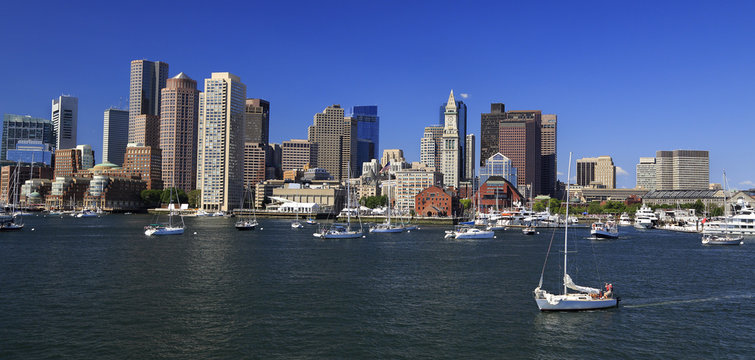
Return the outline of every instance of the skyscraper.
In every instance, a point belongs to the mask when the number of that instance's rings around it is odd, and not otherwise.
[[[441,148],[444,126],[429,126],[425,128],[423,136],[421,140],[420,162],[429,167],[432,167],[436,171],[440,171],[441,157]]]
[[[309,142],[315,144],[316,152],[316,166],[325,169],[334,179],[343,180],[348,176],[348,165],[351,164],[351,173],[356,174],[356,152],[351,150],[356,150],[357,130],[356,121],[350,118],[346,119],[344,115],[344,109],[339,105],[333,105],[314,115],[314,123],[308,129]]]
[[[270,105],[268,101],[254,98],[256,99],[246,99],[245,105],[246,104],[244,116],[245,128],[245,143],[261,143],[265,145],[269,144],[269,121]]]
[[[82,145],[77,145],[76,148],[80,153],[81,159],[81,169],[84,170],[94,167],[95,163],[95,155],[94,150],[90,147],[92,145],[84,144]]]
[[[198,150],[197,187],[201,192],[201,205],[204,210],[219,211],[228,211],[238,206],[243,193],[244,125],[244,118],[246,94],[246,87],[237,76],[227,72],[215,72],[209,79],[205,79],[204,92],[201,98],[198,134]]]
[[[541,126],[541,154],[542,158],[541,163],[542,167],[541,172],[541,193],[556,197],[557,165],[557,115],[553,114],[543,114]]]
[[[537,110],[531,111],[508,111],[503,121],[499,125],[499,152],[511,160],[518,171],[517,178],[518,182],[517,187],[521,189],[525,186],[532,185],[535,194],[541,194],[541,137],[541,111]]]
[[[135,60],[131,62],[129,106],[129,124],[128,143],[142,143],[146,146],[158,147],[160,140],[159,120],[161,100],[161,89],[165,87],[168,76],[169,64],[159,61],[155,62],[144,60]]]
[[[473,179],[475,175],[475,170],[476,166],[475,159],[475,134],[466,134],[466,143],[465,148],[467,149],[466,154],[465,166],[464,173],[465,173],[464,178],[467,179]]]
[[[285,171],[297,169],[303,169],[308,165],[312,166],[311,149],[311,144],[308,140],[293,139],[289,141],[283,141],[281,146],[282,150],[282,171]]]
[[[351,114],[346,118],[350,118],[356,122],[357,129],[356,162],[356,173],[352,173],[352,177],[361,176],[362,164],[377,158],[379,151],[379,123],[378,108],[375,104],[368,106],[355,106],[351,108]]]
[[[459,163],[458,167],[460,170],[460,181],[466,179],[465,174],[466,164],[465,164],[467,157],[466,153],[467,117],[467,106],[463,101],[454,99],[457,114],[456,119],[456,127],[458,131],[459,141]],[[439,110],[439,125],[445,127],[447,107],[448,103],[441,103]]]
[[[616,168],[610,156],[600,156],[596,158],[584,158],[576,160],[577,170],[577,185],[586,186],[596,183],[603,185],[607,188],[614,189],[616,182]]]
[[[651,191],[656,189],[656,159],[653,157],[640,157],[639,162],[636,166],[636,187],[644,189],[651,190]]]
[[[78,100],[79,98],[63,95],[52,101],[52,106],[51,119],[53,126],[53,135],[55,139],[55,149],[63,149],[73,148],[76,146],[77,136]]]
[[[506,119],[505,105],[501,103],[491,103],[491,113],[481,113],[481,126],[480,145],[481,149],[480,162],[480,166],[484,166],[486,160],[498,152],[499,152],[499,124]]]
[[[458,114],[456,102],[453,95],[453,91],[451,91],[446,107],[445,114],[445,122],[442,139],[441,173],[443,174],[443,181],[446,186],[452,186],[457,189],[462,176],[463,164],[458,158],[463,157],[460,146],[460,135],[458,125]]]
[[[162,153],[162,181],[165,188],[175,187],[187,192],[196,189],[196,175],[197,133],[199,93],[196,82],[182,72],[172,78],[167,80],[166,87],[161,90],[160,131],[160,141],[159,146]]]
[[[54,146],[55,142],[53,134],[53,126],[50,120],[40,118],[36,118],[26,115],[4,114],[2,129],[2,140],[0,146],[0,160],[7,160],[7,150],[15,149],[19,140],[25,140],[40,141],[44,144],[49,144]]]
[[[693,150],[675,150],[671,151],[656,151],[656,190],[704,190],[709,188],[709,155],[708,151]]]
[[[119,165],[123,164],[128,138],[129,113],[125,110],[111,108],[104,111],[103,142],[103,162],[108,162]]]
[[[243,181],[245,186],[255,187],[259,183],[264,181],[266,177],[266,148],[265,144],[257,142],[244,142],[244,177]]]

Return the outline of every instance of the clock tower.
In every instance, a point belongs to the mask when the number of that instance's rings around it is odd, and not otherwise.
[[[442,139],[441,173],[443,174],[444,185],[448,186],[452,186],[458,189],[460,178],[460,148],[458,124],[458,111],[452,90],[445,109],[445,121]]]

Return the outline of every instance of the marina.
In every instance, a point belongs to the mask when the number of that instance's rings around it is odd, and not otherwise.
[[[445,226],[425,226],[419,231],[392,236],[370,234],[354,239],[319,239],[312,236],[316,226],[292,232],[289,219],[260,219],[260,228],[247,233],[234,230],[234,218],[185,218],[185,234],[158,238],[143,235],[142,227],[152,216],[115,214],[94,218],[28,216],[24,231],[4,233],[0,246],[0,321],[4,326],[0,358],[60,357],[118,357],[125,353],[138,358],[171,356],[211,358],[247,357],[251,353],[263,358],[321,357],[382,358],[528,358],[548,356],[557,351],[564,358],[605,356],[605,345],[610,343],[612,355],[627,357],[678,357],[686,354],[713,359],[725,347],[727,357],[748,357],[751,351],[755,290],[748,279],[754,278],[755,242],[746,238],[743,246],[715,247],[701,245],[699,234],[625,228],[618,240],[591,241],[588,229],[570,227],[569,262],[580,266],[569,273],[581,284],[599,284],[612,281],[621,300],[620,308],[576,313],[540,313],[531,296],[551,237],[563,238],[562,229],[542,229],[538,235],[525,236],[517,229],[496,232],[496,239],[444,239]],[[559,273],[561,253],[553,251],[546,272]],[[546,277],[543,288],[559,289],[559,276]],[[673,333],[675,342],[668,342],[658,333]],[[596,258],[601,274],[595,274]]]

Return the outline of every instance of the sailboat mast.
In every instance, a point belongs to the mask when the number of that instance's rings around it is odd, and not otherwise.
[[[565,232],[564,237],[564,264],[563,266],[564,276],[564,280],[567,274],[567,267],[568,233],[569,214],[570,186],[570,175],[572,154],[570,151],[569,156],[569,162],[567,175],[567,179],[566,210]],[[565,281],[563,281],[563,293],[567,295],[567,287]]]
[[[350,230],[350,210],[351,212],[350,205],[350,189],[349,185],[350,179],[350,162],[348,162],[347,169],[346,192],[347,190],[347,205],[346,203],[347,211],[347,231]]]
[[[724,198],[724,209],[725,225],[726,231],[730,230],[729,229],[729,219],[728,212],[727,195],[727,191],[726,174],[724,169],[723,173],[724,191],[723,190]]]

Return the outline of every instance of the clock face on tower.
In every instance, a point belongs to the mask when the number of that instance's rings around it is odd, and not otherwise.
[[[445,119],[446,125],[446,127],[457,128],[456,121],[456,116],[452,115],[446,115]]]

